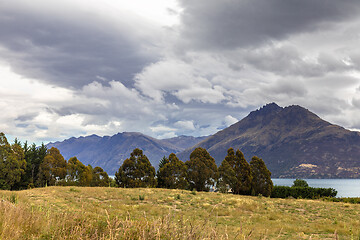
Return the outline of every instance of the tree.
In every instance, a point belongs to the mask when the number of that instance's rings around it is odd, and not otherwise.
[[[0,189],[13,190],[15,185],[20,183],[21,178],[25,171],[26,163],[24,157],[24,152],[21,146],[21,143],[16,140],[14,144],[10,145],[7,140],[5,134],[1,132],[0,135]]]
[[[67,182],[71,184],[72,183],[76,185],[83,186],[90,186],[93,176],[93,170],[91,166],[86,166],[75,157],[73,157],[68,160],[67,167],[67,174],[66,179],[67,177]]]
[[[40,166],[39,173],[40,177],[40,181],[42,186],[47,185],[55,185],[57,181],[64,179],[67,173],[66,169],[67,165],[66,161],[57,148],[52,147],[51,149],[47,151],[47,154],[44,159]]]
[[[124,161],[122,165],[119,169],[115,174],[115,179],[118,186],[123,187],[156,187],[155,172],[155,168],[151,164],[146,155],[144,155],[142,150],[137,148],[132,151],[130,158],[129,158]]]
[[[191,189],[195,189],[198,191],[209,191],[209,187],[214,185],[217,179],[217,167],[215,161],[205,149],[200,147],[195,149],[190,155],[190,159],[185,163],[188,169],[187,174],[187,179],[189,183]]]
[[[110,179],[108,175],[102,168],[97,166],[93,170],[93,176],[91,184],[91,186],[97,186],[104,187],[109,186],[110,182]]]
[[[251,193],[251,189],[252,181],[253,177],[251,172],[251,168],[249,164],[246,160],[243,154],[240,150],[236,151],[235,163],[234,168],[237,180],[237,184],[235,188],[234,189],[234,193],[237,194],[243,194],[247,195]]]
[[[158,171],[157,173],[158,187],[173,189],[183,189],[187,188],[188,183],[187,185],[186,174],[187,168],[185,164],[177,158],[177,157],[174,153],[170,153],[168,160],[167,158],[163,158],[160,162],[159,167],[161,166]]]
[[[260,194],[264,196],[270,196],[273,187],[273,183],[271,179],[271,173],[267,168],[264,162],[261,158],[254,156],[250,162],[251,170],[253,178],[252,185],[252,195],[256,195]]]
[[[39,183],[38,179],[39,177],[39,168],[45,157],[47,152],[47,147],[42,143],[41,147],[36,147],[36,144],[34,143],[30,146],[29,147],[27,142],[25,142],[23,148],[25,157],[26,165],[25,173],[22,178],[20,188],[25,189],[23,188],[28,188],[35,187],[37,183]]]
[[[236,175],[234,169],[226,159],[224,159],[221,164],[218,170],[219,174],[219,178],[217,182],[217,188],[218,188],[220,192],[225,193],[229,191],[231,189],[237,184],[237,180]]]
[[[219,187],[224,187],[224,185],[229,186],[234,194],[250,194],[251,190],[251,186],[252,178],[250,166],[246,160],[243,154],[240,150],[237,150],[235,155],[233,148],[229,148],[228,153],[221,165],[219,169],[219,174],[220,178]]]
[[[295,180],[294,181],[292,187],[309,187],[308,183],[304,180],[302,179],[297,179]]]

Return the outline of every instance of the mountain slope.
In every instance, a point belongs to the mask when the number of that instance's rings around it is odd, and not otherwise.
[[[360,134],[329,123],[321,119],[316,115],[305,109],[299,106],[280,107],[274,103],[265,106],[259,110],[252,112],[242,120],[204,140],[193,147],[186,150],[178,155],[179,159],[186,160],[195,147],[201,147],[206,148],[215,159],[218,166],[226,155],[227,149],[231,147],[242,150],[248,161],[255,155],[261,157],[265,162],[272,173],[272,177],[281,177],[322,178],[355,178],[360,177]]]
[[[171,153],[177,153],[197,143],[203,139],[203,137],[197,138],[184,136],[168,139],[159,140],[140,133],[129,132],[125,132],[110,136],[100,137],[96,135],[87,136],[87,137],[72,138],[59,142],[46,144],[48,148],[54,147],[58,148],[66,160],[74,156],[75,156],[83,163],[86,165],[91,164],[93,167],[98,166],[102,167],[109,175],[114,175],[124,160],[130,157],[130,153],[136,148],[141,148],[152,164],[156,169],[162,156],[167,156]]]

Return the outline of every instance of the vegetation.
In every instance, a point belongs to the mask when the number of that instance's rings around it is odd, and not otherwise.
[[[66,161],[58,149],[54,148],[47,150],[44,145],[37,149],[34,144],[29,148],[27,142],[23,145],[16,139],[12,146],[8,143],[4,134],[0,132],[0,188],[10,190],[26,189],[27,188],[59,185],[66,186],[114,186],[130,188],[149,187],[155,187],[173,189],[184,189],[200,191],[208,191],[216,186],[220,192],[232,192],[233,194],[270,196],[280,198],[292,197],[297,198],[304,198],[335,197],[337,192],[333,189],[310,188],[305,180],[295,179],[293,187],[282,187],[276,186],[273,190],[273,184],[271,178],[271,173],[267,168],[263,160],[254,156],[249,164],[240,150],[235,151],[229,147],[227,155],[218,170],[214,160],[204,148],[196,148],[190,155],[190,159],[185,163],[179,160],[173,152],[168,158],[164,157],[160,162],[159,169],[155,175],[155,170],[146,155],[138,148],[134,149],[129,158],[124,161],[115,175],[115,181],[110,179],[101,167],[84,166],[75,156]]]
[[[302,179],[297,179],[295,180],[294,181],[292,187],[309,187],[308,183],[304,180]]]
[[[338,192],[334,189],[330,188],[317,188],[309,187],[308,183],[305,180],[301,179],[296,179],[293,183],[292,187],[284,186],[274,186],[272,191],[271,193],[271,197],[276,198],[286,198],[290,197],[297,198],[303,198],[310,199],[323,198],[325,197],[330,198],[334,198]]]
[[[181,161],[180,161],[174,153],[173,153],[169,155],[169,158],[164,157],[160,163],[158,172],[157,173],[157,181],[158,185],[157,186],[161,188],[176,189],[184,189],[188,188],[188,183],[186,178],[187,176],[187,166]]]
[[[214,160],[207,151],[203,148],[196,148],[190,155],[190,159],[185,163],[187,167],[187,177],[189,185],[191,189],[195,189],[198,191],[209,191],[210,187],[215,185],[217,178],[217,167]]]
[[[329,202],[318,200],[288,199],[279,199],[216,193],[198,192],[194,195],[188,190],[173,190],[153,188],[95,188],[71,186],[67,187],[54,187],[40,188],[14,192],[6,191],[0,191],[0,239],[149,239],[299,239],[360,239],[360,221],[355,217],[360,215],[360,205],[356,204]]]
[[[271,179],[271,173],[267,168],[263,160],[255,156],[254,156],[250,162],[252,177],[253,175],[252,188],[252,195],[257,195],[261,194],[263,196],[270,196],[271,193],[273,188],[273,183]]]
[[[155,168],[151,164],[146,155],[144,155],[142,150],[135,148],[131,154],[130,158],[126,159],[115,175],[115,180],[119,187],[128,187],[132,188],[137,187],[155,187],[156,185],[155,172]]]
[[[0,189],[9,190],[16,190],[47,186],[60,185],[89,186],[109,186],[110,180],[107,174],[102,168],[98,167],[86,166],[79,161],[76,157],[71,158],[67,162],[57,148],[47,149],[43,143],[38,149],[34,143],[30,147],[26,141],[22,146],[21,142],[16,139],[12,145],[9,144],[4,133],[0,133]]]
[[[251,187],[253,177],[249,163],[245,159],[243,153],[239,150],[237,150],[235,155],[233,148],[229,148],[228,153],[224,160],[219,168],[220,182],[219,180],[220,189],[224,189],[224,184],[230,188],[225,190],[231,190],[234,194],[238,194],[249,195],[251,192]]]

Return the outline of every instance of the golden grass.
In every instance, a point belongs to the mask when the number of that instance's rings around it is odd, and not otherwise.
[[[0,191],[0,239],[190,239],[344,239],[360,239],[360,205],[356,204],[326,202],[318,200],[274,199],[259,197],[242,196],[227,194],[198,192],[194,195],[191,191],[143,188],[139,189],[69,187],[50,187],[16,192]]]

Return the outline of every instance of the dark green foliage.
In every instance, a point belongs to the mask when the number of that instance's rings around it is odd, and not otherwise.
[[[217,167],[214,160],[207,151],[203,148],[197,148],[190,154],[190,159],[185,163],[188,167],[187,180],[188,180],[190,189],[194,188],[198,191],[209,191],[210,186],[214,185],[217,179]]]
[[[258,195],[260,194],[264,196],[270,196],[273,187],[273,183],[271,179],[271,173],[267,168],[264,162],[261,158],[254,156],[250,162],[251,170],[253,178],[252,183],[252,190],[251,194],[254,195]]]
[[[168,159],[164,157],[160,162],[159,167],[160,167],[157,173],[157,175],[158,187],[162,188],[177,189],[186,189],[188,185],[186,178],[187,172],[187,166],[181,161],[180,161],[174,153],[171,153]]]
[[[243,154],[240,150],[237,150],[236,152],[234,168],[237,180],[237,184],[238,185],[234,186],[233,190],[235,194],[250,194],[251,192],[251,186],[253,177],[252,175],[251,168],[249,164],[245,159],[244,155]]]
[[[7,140],[4,133],[0,133],[0,189],[12,190],[16,189],[13,187],[20,183],[22,175],[25,173],[26,163],[24,156],[24,152],[22,148],[20,143],[16,140],[14,144],[10,145]]]
[[[167,158],[165,157],[167,156],[162,156],[164,157],[160,160],[159,165],[159,169],[161,169],[165,164],[169,163],[169,159]]]
[[[297,179],[295,180],[294,181],[292,187],[309,187],[308,183],[304,180],[302,179]]]
[[[272,198],[283,198],[292,197],[296,198],[313,199],[324,197],[335,197],[337,193],[336,189],[330,188],[322,188],[302,187],[298,187],[278,186],[274,186],[271,195]]]
[[[122,165],[119,169],[115,174],[115,179],[118,186],[123,187],[155,187],[156,185],[155,174],[155,170],[148,159],[143,153],[141,149],[135,148],[132,153],[130,157],[124,161]]]
[[[227,192],[235,186],[236,186],[237,182],[237,180],[235,172],[233,168],[225,158],[221,164],[218,170],[219,174],[219,178],[217,182],[217,188],[218,188],[220,192],[224,193]]]
[[[65,179],[65,178],[67,174],[67,163],[66,161],[57,148],[52,147],[52,148],[48,150],[47,154],[44,159],[44,160],[40,166],[39,173],[40,177],[39,178],[41,186],[52,185],[56,185],[57,181]]]
[[[105,187],[110,185],[110,179],[108,175],[102,168],[97,166],[97,167],[94,168],[92,172],[93,172],[91,184],[91,186],[94,186]]]
[[[86,166],[82,163],[75,157],[73,157],[68,160],[67,169],[67,173],[66,180],[69,184],[73,185],[86,186],[90,186],[93,176],[93,170],[91,166]]]
[[[243,153],[239,150],[237,150],[235,155],[233,148],[229,148],[228,153],[221,165],[219,169],[219,174],[220,178],[219,185],[220,191],[223,191],[224,185],[229,186],[234,194],[242,194],[246,195],[250,194],[251,190],[252,177],[251,170],[249,163],[245,159]]]

